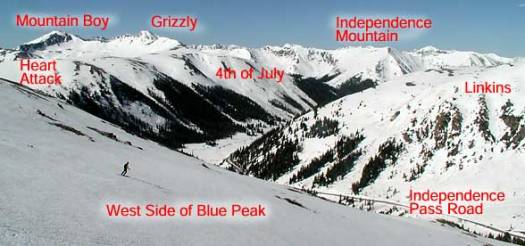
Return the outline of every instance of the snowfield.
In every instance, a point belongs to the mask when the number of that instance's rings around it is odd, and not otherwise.
[[[523,96],[525,60],[469,51],[441,50],[430,46],[411,51],[400,51],[392,48],[354,47],[326,50],[291,44],[250,48],[233,45],[189,45],[145,31],[113,38],[84,39],[68,33],[54,31],[14,49],[0,49],[0,117],[4,123],[0,129],[0,244],[13,245],[391,245],[492,245],[500,243],[437,222],[443,216],[409,215],[391,206],[338,197],[342,204],[382,213],[388,216],[365,212],[306,194],[301,189],[363,197],[407,205],[409,189],[440,191],[502,191],[507,195],[504,203],[486,203],[483,216],[459,216],[520,236],[525,236],[525,186],[521,176],[525,171],[525,100]],[[192,203],[229,206],[234,203],[266,206],[269,215],[262,218],[108,218],[105,206],[109,202],[127,205],[166,204],[178,207]],[[62,76],[62,85],[18,85],[20,59],[57,62],[57,73]],[[282,83],[271,79],[221,79],[216,76],[217,69],[230,67],[238,71],[252,68],[256,71],[275,68],[285,72]],[[464,93],[464,81],[509,83],[513,93],[480,95]],[[444,216],[448,221],[485,235],[495,231],[469,224]],[[278,184],[241,175],[216,167],[214,163],[247,175],[274,181]],[[132,163],[128,178],[119,175],[126,160]]]
[[[228,162],[243,166],[244,173],[301,188],[338,194],[355,195],[387,200],[408,205],[409,190],[422,191],[429,189],[433,191],[500,191],[506,194],[505,202],[484,202],[483,215],[462,215],[458,216],[523,236],[525,229],[525,184],[523,180],[525,153],[525,103],[523,91],[525,79],[525,61],[517,58],[513,63],[484,67],[469,67],[465,66],[430,69],[402,75],[359,93],[349,95],[301,116],[250,146],[235,153],[223,163],[226,167]],[[512,93],[465,93],[465,81],[480,83],[484,81],[510,84]],[[343,137],[354,136],[357,131],[362,136],[352,148],[345,147],[348,151],[342,155],[337,155],[338,149],[337,144]],[[287,168],[278,169],[279,165],[265,157],[278,152],[282,156],[287,154],[296,162],[287,162]],[[355,206],[367,208],[379,212],[408,215],[389,206],[375,205],[371,208],[363,203],[350,204]],[[414,214],[413,216],[425,219],[433,219],[447,216]],[[278,170],[270,176],[257,170]],[[385,146],[401,146],[391,148],[387,151],[380,151]],[[330,150],[331,159],[321,157]],[[486,228],[473,228],[477,231],[487,233]],[[379,157],[384,158],[377,162],[371,160]],[[307,168],[313,171],[305,175]]]
[[[438,223],[368,213],[322,200],[283,186],[236,174],[170,150],[153,142],[141,139],[59,100],[45,96],[15,84],[0,80],[0,116],[2,120],[0,135],[0,244],[5,245],[498,245],[502,243],[466,233]],[[268,217],[261,219],[191,219],[171,218],[161,219],[129,218],[109,219],[105,213],[104,205],[111,202],[129,204],[163,203],[173,204],[196,203],[229,204],[233,203],[264,204],[268,209]],[[132,163],[128,178],[118,175],[125,161]]]
[[[363,89],[362,84],[382,83],[409,73],[452,66],[457,67],[485,67],[511,63],[513,59],[490,54],[461,51],[445,51],[432,47],[406,52],[391,48],[357,47],[348,47],[332,50],[312,48],[291,44],[250,48],[233,45],[186,45],[174,39],[155,35],[147,31],[111,38],[86,39],[67,33],[55,31],[26,43],[13,50],[0,50],[0,77],[15,81],[20,79],[19,59],[30,58],[36,61],[57,60],[57,72],[64,78],[61,86],[29,85],[51,95],[72,100],[74,105],[122,127],[135,130],[135,134],[147,136],[165,144],[169,142],[173,147],[180,148],[201,158],[216,163],[236,149],[278,124],[292,119],[316,106]],[[258,73],[262,68],[271,69],[276,68],[285,72],[283,81],[279,83],[272,79],[241,79],[239,75],[231,79],[221,79],[216,76],[217,69],[228,67],[237,71],[252,68]],[[205,144],[209,141],[217,142],[214,146]],[[182,132],[175,137],[169,132]],[[247,139],[237,139],[242,135],[248,135]],[[193,110],[192,106],[203,110]],[[211,148],[215,151],[203,150]]]

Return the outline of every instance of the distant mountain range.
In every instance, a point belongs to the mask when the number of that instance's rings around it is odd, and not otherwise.
[[[241,173],[313,191],[387,199],[402,204],[409,204],[408,194],[410,189],[421,191],[429,189],[435,191],[500,191],[506,193],[506,201],[499,204],[487,203],[483,215],[468,217],[477,221],[518,232],[525,232],[525,183],[522,178],[525,168],[525,101],[523,97],[525,78],[525,59],[516,59],[512,62],[489,66],[473,62],[468,66],[441,66],[400,75],[359,93],[349,95],[320,107],[272,130],[250,144],[237,150],[222,162],[223,166]],[[509,85],[511,93],[466,93],[464,87],[474,82]],[[371,206],[365,202],[347,201],[350,205],[389,214],[406,215],[405,211],[396,210],[389,206]],[[424,59],[436,64],[439,56],[453,53],[426,48],[415,53],[425,53]],[[458,59],[445,59],[457,65]]]
[[[16,50],[0,49],[0,77],[15,81],[20,79],[18,60],[22,58],[57,60],[58,71],[65,82],[60,86],[32,86],[48,94],[61,98],[93,114],[120,126],[129,131],[174,148],[179,148],[188,143],[207,143],[214,146],[216,140],[230,138],[239,133],[245,136],[258,136],[280,122],[285,122],[312,109],[342,97],[374,86],[401,75],[423,70],[452,66],[492,66],[508,63],[513,60],[490,54],[480,54],[472,52],[443,51],[430,47],[411,52],[402,52],[391,48],[351,47],[334,50],[325,50],[286,44],[281,47],[270,46],[254,49],[236,46],[210,45],[186,45],[176,40],[157,36],[144,30],[136,35],[125,35],[110,39],[102,38],[84,39],[69,33],[55,31],[21,45]],[[220,68],[246,69],[251,67],[258,71],[263,68],[284,70],[286,74],[281,83],[266,79],[218,79],[215,72]]]
[[[56,60],[58,72],[64,82],[60,85],[27,85],[33,89],[65,101],[77,107],[140,137],[152,140],[171,148],[185,151],[200,158],[244,174],[318,192],[376,197],[407,204],[408,189],[459,190],[470,189],[504,191],[508,197],[503,205],[489,204],[485,214],[474,219],[517,233],[525,232],[525,192],[525,185],[521,177],[524,172],[525,104],[522,85],[525,81],[525,61],[521,58],[509,58],[467,51],[440,50],[431,46],[412,51],[400,51],[392,48],[354,47],[327,50],[291,45],[248,48],[232,45],[187,45],[173,39],[157,36],[147,31],[113,38],[84,39],[69,33],[55,31],[13,49],[0,49],[0,78],[17,82],[20,78],[19,63],[21,59]],[[286,72],[281,83],[271,79],[217,78],[217,70],[227,68],[242,70],[280,69]],[[506,83],[512,87],[512,93],[465,93],[465,82],[469,81]],[[347,201],[350,205],[380,212],[401,215],[405,213],[388,206],[371,206],[363,202]]]

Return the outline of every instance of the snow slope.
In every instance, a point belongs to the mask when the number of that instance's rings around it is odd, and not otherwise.
[[[174,39],[158,36],[144,30],[135,35],[125,35],[109,39],[102,38],[84,39],[68,33],[54,31],[22,45],[16,50],[3,50],[0,54],[0,77],[15,81],[20,79],[19,59],[30,58],[40,61],[56,60],[58,73],[63,77],[63,84],[59,86],[35,85],[31,87],[60,98],[69,99],[77,106],[137,134],[144,136],[174,148],[184,148],[207,160],[214,160],[229,154],[230,146],[241,146],[280,122],[290,120],[315,106],[406,74],[432,68],[462,66],[482,67],[508,63],[513,60],[492,54],[456,51],[443,51],[428,47],[418,51],[410,52],[399,51],[391,48],[353,47],[330,50],[303,47],[299,45],[267,46],[260,48],[249,48],[232,45],[227,46],[219,45],[185,45]],[[279,83],[272,79],[241,79],[239,74],[233,79],[219,79],[216,75],[217,69],[230,67],[239,72],[244,69],[254,68],[257,74],[260,70],[276,68],[285,71],[283,81]],[[215,147],[215,141],[219,155],[201,149]],[[228,141],[234,137],[248,136],[239,141]]]
[[[246,147],[232,154],[223,164],[244,173],[298,187],[339,194],[356,194],[408,204],[409,189],[440,191],[502,191],[507,195],[504,203],[488,203],[483,215],[466,215],[465,218],[522,234],[525,230],[525,184],[523,180],[525,153],[525,101],[523,97],[523,84],[525,80],[525,60],[516,59],[513,64],[503,64],[486,67],[463,67],[430,69],[406,74],[359,93],[347,96],[306,114],[268,134]],[[509,83],[512,89],[511,93],[495,93],[491,94],[465,93],[465,81]],[[395,213],[388,207],[378,207],[372,208],[380,212]],[[422,215],[421,218],[436,218]]]
[[[65,103],[12,83],[0,80],[0,115],[3,124],[0,128],[0,151],[2,158],[0,165],[0,242],[4,245],[250,245],[389,245],[393,244],[414,245],[498,245],[502,243],[463,233],[449,227],[417,220],[377,215],[334,204],[281,186],[226,171],[129,134],[104,121]],[[109,202],[132,204],[154,203],[183,204],[187,202],[204,203],[262,203],[268,207],[268,217],[259,220],[237,219],[144,219],[108,219],[103,206]],[[124,161],[131,161],[130,178],[118,176]]]
[[[409,52],[409,54],[419,57],[423,66],[427,69],[445,67],[467,67],[478,66],[476,67],[493,66],[511,63],[513,59],[501,57],[494,54],[481,54],[471,51],[441,50],[435,47],[428,46],[420,49]]]

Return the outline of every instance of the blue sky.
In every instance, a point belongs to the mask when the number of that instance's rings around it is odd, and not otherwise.
[[[105,31],[81,28],[67,28],[62,30],[85,37],[102,36],[109,37],[129,33],[136,33],[141,30],[150,30],[160,35],[174,38],[189,44],[235,44],[251,47],[292,43],[321,48],[334,48],[352,45],[359,45],[359,43],[336,42],[334,36],[335,16],[412,16],[432,18],[433,28],[414,38],[405,38],[400,34],[401,41],[394,43],[371,43],[375,46],[385,45],[407,50],[431,45],[444,49],[471,50],[483,52],[492,52],[506,56],[525,56],[525,0],[482,0],[403,1],[374,0],[352,1],[348,0],[332,1],[328,0],[324,1],[307,0],[299,1],[273,0],[260,1],[220,0],[197,1],[193,0],[179,1],[168,0],[150,1],[72,1],[68,0],[48,1],[30,1],[22,0],[5,4],[0,11],[0,47],[13,48],[19,44],[33,39],[52,30],[48,29],[21,28],[15,26],[15,15],[27,13],[46,15],[81,15],[87,12],[96,15],[108,15],[112,17],[110,28]],[[160,30],[151,28],[149,22],[152,15],[189,15],[199,17],[198,32]]]

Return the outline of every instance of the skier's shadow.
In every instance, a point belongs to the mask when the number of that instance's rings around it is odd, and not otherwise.
[[[168,189],[159,185],[149,182],[145,180],[134,177],[128,176],[126,175],[122,176],[133,180],[139,182],[152,186],[160,190],[164,193],[168,193],[172,191]],[[121,176],[123,175],[119,174],[117,175]]]

